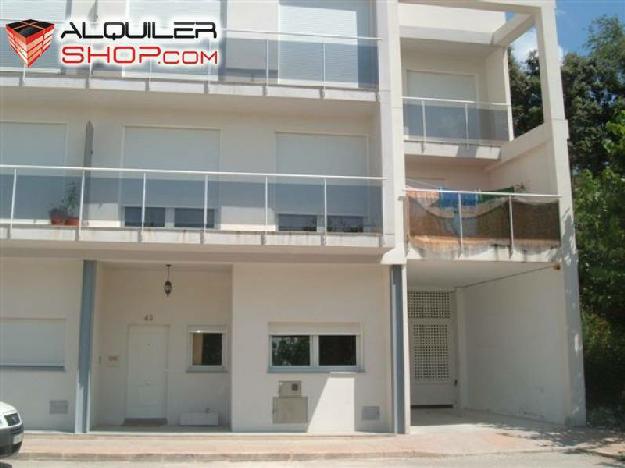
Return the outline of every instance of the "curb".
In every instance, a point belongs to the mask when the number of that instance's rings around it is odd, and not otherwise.
[[[434,458],[438,459],[493,455],[527,454],[534,453],[570,453],[578,450],[564,447],[555,447],[547,449],[524,450],[505,452],[500,451],[477,453],[453,453],[445,454],[412,450],[389,452],[363,452],[359,453],[339,452],[314,453],[190,453],[152,454],[148,453],[128,454],[98,453],[59,453],[55,452],[23,453],[18,454],[14,459],[22,461],[65,461],[88,462],[150,462],[169,463],[192,462],[197,463],[223,461],[238,462],[263,462],[331,460],[399,459],[424,458]]]

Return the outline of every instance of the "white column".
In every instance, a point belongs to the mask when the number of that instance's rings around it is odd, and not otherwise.
[[[384,229],[385,234],[393,233],[396,248],[385,254],[383,262],[387,264],[405,263],[403,201],[399,198],[404,195],[405,178],[403,138],[403,109],[402,92],[401,49],[399,33],[398,6],[397,0],[376,1],[377,34],[381,39],[378,45],[379,79],[379,130],[380,154],[382,161],[382,173],[385,178],[383,195]]]
[[[549,2],[542,5],[539,12],[535,15],[540,63],[544,121],[545,125],[551,130],[546,155],[552,156],[551,165],[552,182],[557,193],[561,195],[560,210],[562,241],[562,265],[564,282],[563,286],[566,302],[566,308],[562,322],[566,332],[564,345],[565,381],[564,385],[568,394],[563,395],[565,418],[569,424],[580,425],[585,423],[585,392],[583,372],[583,356],[581,322],[579,303],[578,260],[574,228],[573,205],[567,142],[568,138],[568,126],[565,115],[560,68],[560,54],[556,32],[555,3]]]

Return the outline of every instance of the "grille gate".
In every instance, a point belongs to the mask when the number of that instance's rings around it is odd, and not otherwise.
[[[417,380],[432,382],[446,381],[450,379],[450,331],[452,314],[451,299],[451,293],[444,291],[408,291],[408,312],[412,337],[412,366],[413,377]]]

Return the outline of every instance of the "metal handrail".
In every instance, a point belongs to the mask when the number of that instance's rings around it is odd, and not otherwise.
[[[0,164],[0,169],[50,170],[69,171],[104,172],[122,172],[126,173],[149,174],[191,175],[204,176],[240,176],[266,178],[264,177],[287,178],[321,179],[338,180],[356,180],[383,181],[387,179],[383,177],[353,176],[306,174],[263,173],[253,172],[210,171],[175,170],[153,169],[125,168],[97,167],[81,166],[60,166],[28,165]]]
[[[407,96],[403,96],[403,100],[412,100],[417,101],[436,102],[449,103],[464,104],[485,105],[505,107],[511,107],[511,103],[503,103],[483,101],[467,100],[452,99],[434,98],[427,97]]]
[[[381,41],[381,38],[376,36],[351,36],[341,35],[323,34],[301,33],[286,32],[274,31],[258,30],[236,29],[226,28],[222,31],[227,32],[256,34],[273,35],[283,36],[304,37],[309,37],[327,39],[361,40],[376,41]]]
[[[563,196],[556,194],[540,194],[516,192],[500,192],[478,191],[455,190],[431,188],[420,188],[406,187],[405,192],[433,192],[459,194],[481,195],[508,197],[517,197],[524,198],[528,197],[541,198],[554,198],[559,199]]]

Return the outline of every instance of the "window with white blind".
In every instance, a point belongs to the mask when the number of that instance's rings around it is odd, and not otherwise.
[[[14,367],[63,367],[65,363],[65,328],[66,324],[64,319],[14,319],[2,318],[0,322],[0,365]]]
[[[32,18],[35,13],[37,18],[47,22],[61,22],[65,20],[68,0],[1,0],[0,19],[5,22],[21,20]]]
[[[409,70],[407,73],[407,90],[408,96],[415,97],[438,99],[462,100],[473,101],[477,100],[477,90],[476,77],[473,75],[459,74],[441,73],[426,71],[415,71]]]
[[[169,21],[173,19],[183,19],[188,18],[196,21],[200,19],[220,22],[221,7],[221,0],[176,0],[166,1],[144,0],[128,0],[127,9],[129,17],[135,20],[151,19],[165,21]]]
[[[296,34],[292,36],[286,34],[280,37],[279,60],[279,79],[288,82],[322,82],[338,86],[354,86],[371,84],[374,69],[373,50],[374,43],[358,40],[354,37],[371,37],[371,2],[367,0],[280,0],[280,32]],[[323,39],[314,36],[335,36]],[[308,33],[312,36],[300,36]]]

